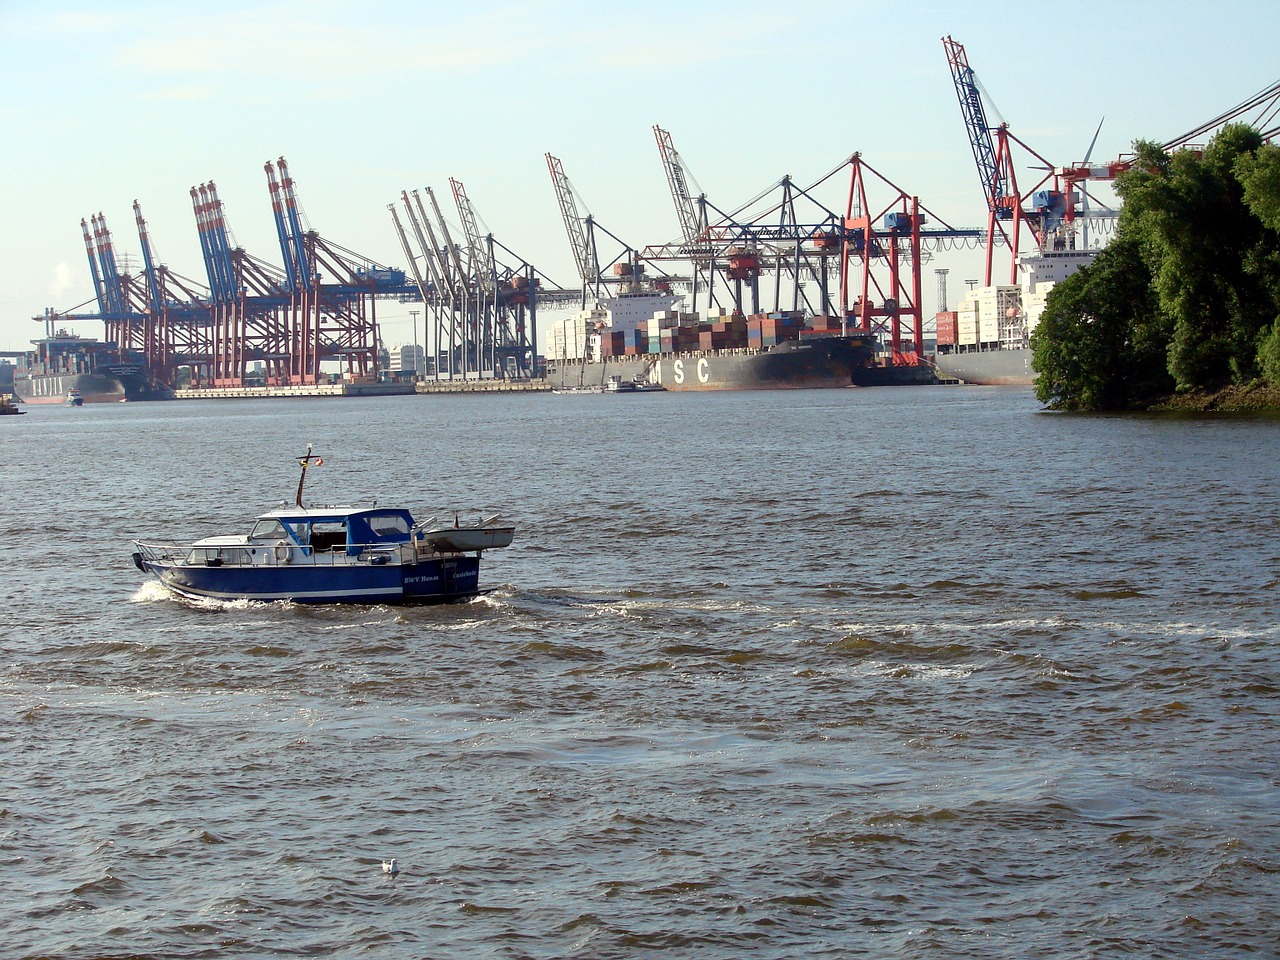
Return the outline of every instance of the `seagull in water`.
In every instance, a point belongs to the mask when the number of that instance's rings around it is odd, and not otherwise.
[[[392,877],[395,877],[400,871],[397,860],[394,858],[389,861],[382,861],[382,869],[383,873]]]

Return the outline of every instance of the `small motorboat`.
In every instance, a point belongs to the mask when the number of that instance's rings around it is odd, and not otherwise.
[[[481,552],[511,545],[515,527],[497,523],[497,515],[464,523],[456,513],[451,522],[439,523],[436,517],[417,523],[408,509],[390,507],[302,506],[302,492],[308,466],[324,463],[309,450],[299,461],[302,470],[295,504],[259,514],[247,534],[209,537],[189,543],[134,540],[134,565],[180,596],[193,599],[280,601],[303,603],[430,604],[466,600],[488,592],[478,586]]]
[[[82,406],[84,402],[82,394],[78,390],[70,389],[66,397],[66,404],[70,406]]]
[[[638,376],[630,380],[625,380],[616,375],[610,377],[605,386],[605,392],[615,393],[657,392],[667,390],[660,384],[652,382],[642,376]]]

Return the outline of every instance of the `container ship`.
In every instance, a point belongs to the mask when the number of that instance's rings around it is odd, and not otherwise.
[[[1097,250],[1054,250],[1021,255],[1018,262],[1020,283],[990,286],[969,290],[957,311],[942,311],[937,314],[937,350],[935,362],[939,376],[977,385],[1032,385],[1037,377],[1031,363],[1030,335],[1040,320],[1049,291],[1058,283],[1090,263],[1096,255]]]
[[[173,392],[154,381],[145,363],[124,356],[113,346],[92,338],[86,338],[60,330],[54,336],[32,341],[36,349],[27,354],[24,365],[17,367],[13,381],[14,393],[23,401],[29,403],[65,403],[73,391],[86,403],[172,399]]]
[[[546,376],[553,390],[570,391],[598,388],[618,377],[622,382],[649,382],[670,391],[792,389],[936,383],[931,366],[885,366],[879,362],[876,339],[872,334],[844,332],[837,318],[783,312],[746,316],[724,312],[704,318],[673,309],[680,298],[674,295],[628,294],[607,300],[552,329]]]

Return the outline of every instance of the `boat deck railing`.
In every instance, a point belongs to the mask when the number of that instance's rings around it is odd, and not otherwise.
[[[411,564],[423,556],[451,552],[435,550],[426,544],[402,543],[338,544],[327,548],[269,543],[196,546],[192,544],[172,541],[133,541],[143,561],[171,565],[248,566],[348,566],[356,564]]]

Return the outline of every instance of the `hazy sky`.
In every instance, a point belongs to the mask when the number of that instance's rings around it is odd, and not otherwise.
[[[263,164],[286,156],[308,221],[325,237],[384,265],[407,266],[387,210],[402,190],[432,186],[453,220],[448,178],[460,179],[488,231],[564,286],[578,283],[543,154],[554,154],[597,221],[635,246],[671,241],[680,232],[653,137],[653,124],[666,128],[701,189],[725,210],[747,201],[787,174],[808,185],[859,151],[872,166],[955,226],[981,226],[983,200],[940,39],[948,33],[965,45],[970,62],[1010,129],[1056,165],[1080,160],[1101,118],[1106,118],[1093,160],[1114,159],[1136,138],[1171,140],[1280,78],[1280,5],[1272,2],[1115,2],[1107,4],[936,2],[634,2],[453,3],[383,0],[196,4],[184,2],[0,0],[0,64],[4,149],[0,157],[0,349],[21,349],[42,329],[30,320],[48,306],[67,310],[93,297],[80,220],[104,212],[118,253],[141,259],[131,202],[139,199],[159,258],[183,276],[206,282],[188,189],[215,180],[236,241],[261,260],[280,261]],[[947,254],[926,266],[926,311],[933,311],[933,267],[950,267],[952,302],[977,270],[974,254]],[[387,344],[409,340],[408,304],[378,304]],[[86,324],[82,334],[101,336],[101,324]]]

